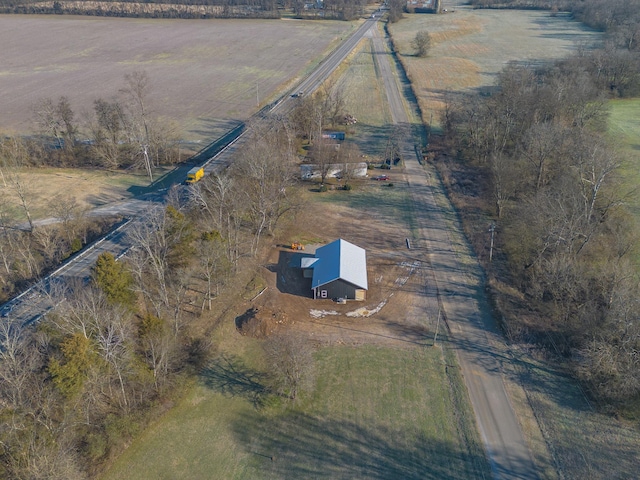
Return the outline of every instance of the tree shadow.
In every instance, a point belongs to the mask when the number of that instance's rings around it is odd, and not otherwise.
[[[267,385],[268,381],[268,375],[256,371],[246,366],[240,357],[223,354],[210,362],[208,366],[201,371],[200,378],[204,385],[211,389],[224,395],[232,396],[236,396],[247,399],[257,408],[262,405],[266,396],[272,392]]]
[[[344,419],[319,418],[303,413],[290,411],[285,415],[274,418],[240,418],[232,428],[239,441],[253,457],[249,462],[248,471],[251,478],[319,478],[342,479],[365,478],[370,480],[397,479],[408,480],[490,478],[489,467],[482,450],[470,451],[437,438],[428,437],[418,429],[397,429],[379,424],[366,427]]]
[[[193,165],[190,163],[175,166],[173,169],[156,178],[153,182],[148,185],[133,185],[126,190],[136,198],[143,195],[157,192],[159,190],[168,188],[177,183],[180,183],[186,179],[187,172]]]
[[[252,320],[255,318],[258,311],[258,308],[252,307],[244,312],[244,313],[240,315],[235,318],[235,322],[236,328],[241,332],[245,326]]]

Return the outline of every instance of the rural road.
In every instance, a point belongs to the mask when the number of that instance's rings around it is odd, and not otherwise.
[[[345,59],[379,20],[379,18],[368,18],[353,33],[330,54],[303,80],[298,85],[294,90],[298,96],[300,94],[306,95],[315,91]],[[270,110],[270,113],[281,113],[294,106],[290,98],[285,97]]]
[[[393,122],[398,125],[402,138],[398,139],[405,163],[405,172],[414,204],[414,216],[419,234],[414,246],[427,253],[433,281],[424,287],[430,314],[435,316],[441,308],[451,330],[450,340],[455,348],[468,391],[484,447],[495,479],[533,480],[538,478],[536,467],[505,388],[499,363],[502,354],[493,346],[503,342],[492,317],[483,288],[483,272],[466,244],[454,210],[433,167],[418,163],[412,130],[400,84],[391,65],[392,58],[379,32],[375,31],[373,39],[377,65],[385,86]]]

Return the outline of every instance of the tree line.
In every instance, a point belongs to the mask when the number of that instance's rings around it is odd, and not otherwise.
[[[174,18],[280,18],[283,11],[290,11],[298,18],[353,20],[363,14],[368,0],[326,0],[322,2],[298,0],[166,0],[142,2],[130,0],[108,0],[100,2],[89,0],[62,0],[44,3],[32,0],[0,0],[0,13],[35,14],[62,14],[127,17]]]
[[[31,108],[34,136],[4,137],[0,144],[3,148],[1,168],[12,168],[40,166],[65,167],[93,167],[115,170],[127,169],[142,170],[153,180],[154,169],[161,165],[170,165],[180,161],[179,142],[181,132],[176,123],[155,113],[150,102],[152,91],[146,72],[138,71],[125,75],[123,86],[109,97],[94,99],[92,111],[79,117],[72,108],[69,96],[62,96],[57,99],[42,98],[34,102]]]
[[[446,141],[459,160],[479,175],[480,186],[472,189],[490,205],[500,247],[509,268],[506,278],[522,294],[520,312],[506,312],[507,330],[523,341],[535,341],[548,347],[549,351],[566,359],[576,377],[588,386],[596,399],[620,405],[635,399],[640,392],[640,373],[637,352],[640,347],[640,325],[637,304],[640,292],[636,221],[628,207],[632,193],[622,184],[620,169],[625,160],[606,131],[608,98],[640,95],[640,57],[608,43],[603,49],[582,50],[575,56],[542,67],[509,65],[500,73],[495,91],[485,96],[469,95],[449,99],[442,115]],[[519,315],[528,318],[528,322],[518,320]]]
[[[256,267],[265,236],[273,236],[283,220],[291,221],[300,206],[294,178],[301,142],[320,141],[319,129],[332,121],[332,105],[321,94],[302,99],[290,117],[276,116],[249,124],[246,139],[235,155],[230,168],[190,186],[172,188],[164,205],[152,206],[128,232],[133,247],[124,258],[117,260],[107,252],[98,258],[88,285],[57,284],[39,294],[50,296],[55,307],[33,328],[22,328],[9,313],[0,324],[0,476],[17,479],[62,478],[71,480],[91,477],[167,404],[178,398],[183,387],[191,382],[216,350],[209,337],[217,317],[228,308],[228,299],[218,303],[218,297],[226,295],[227,284]],[[265,342],[265,373],[260,395],[278,395],[293,401],[308,380],[312,364],[309,351],[299,349],[300,343],[278,336]],[[321,113],[313,127],[297,123],[301,108]]]

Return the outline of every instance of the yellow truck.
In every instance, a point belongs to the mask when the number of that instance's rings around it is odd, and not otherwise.
[[[196,183],[198,181],[203,178],[204,174],[204,167],[195,167],[188,171],[187,176],[185,183],[190,184]]]

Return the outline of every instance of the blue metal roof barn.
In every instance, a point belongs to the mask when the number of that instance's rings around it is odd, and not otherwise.
[[[365,250],[342,239],[338,239],[316,250],[314,262],[306,261],[304,267],[313,269],[312,286],[314,293],[314,298],[339,298],[361,300],[365,300],[365,293],[368,288]]]

